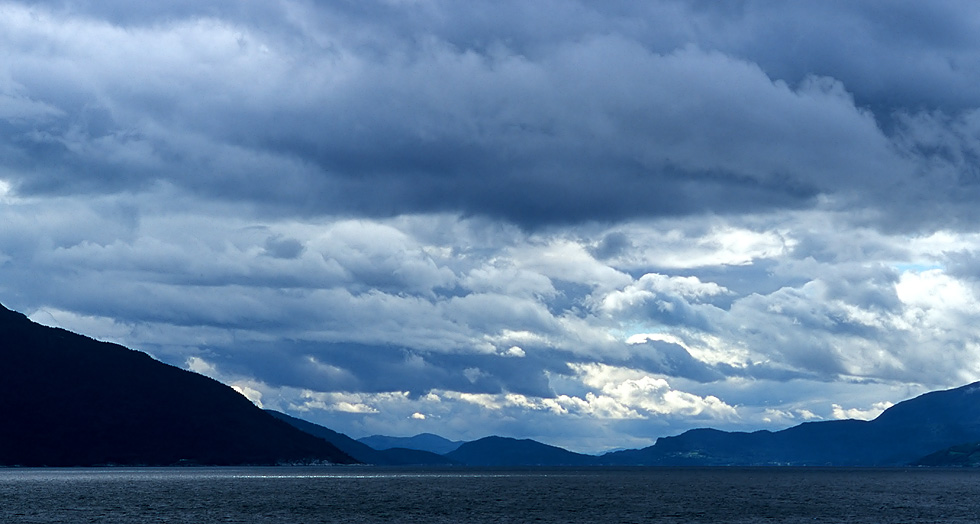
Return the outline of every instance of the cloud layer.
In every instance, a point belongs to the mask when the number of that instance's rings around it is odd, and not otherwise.
[[[746,2],[731,22],[683,3],[654,4],[632,15],[655,27],[633,28],[621,17],[586,5],[549,6],[579,20],[549,36],[520,25],[498,35],[503,19],[478,20],[482,8],[434,2],[367,5],[358,11],[286,2],[264,7],[246,2],[236,10],[222,5],[163,14],[118,5],[107,11],[82,4],[49,9],[5,3],[2,45],[13,52],[1,75],[8,178],[22,194],[65,194],[140,191],[160,182],[207,197],[258,205],[275,214],[342,214],[378,217],[437,212],[488,216],[526,225],[808,207],[823,195],[846,207],[860,201],[891,223],[923,198],[946,205],[976,191],[975,176],[962,172],[976,148],[975,101],[976,60],[967,52],[975,41],[960,21],[961,42],[943,28],[900,36],[901,18],[883,28],[875,10],[840,6],[831,13],[814,7],[827,22],[858,24],[856,35],[837,29],[810,46],[795,42],[802,56],[754,56],[761,5]],[[854,46],[870,38],[863,62],[898,59],[898,53],[924,38],[920,60],[887,75],[924,74],[896,103],[857,76],[853,57],[832,63],[818,52],[833,52],[841,35]],[[685,30],[668,41],[649,41],[665,15]],[[553,19],[551,10],[511,5],[509,15],[531,20]],[[770,14],[793,24],[812,14],[782,8]],[[961,205],[941,219],[972,220],[972,206]],[[964,86],[958,96],[936,92],[931,81]],[[929,13],[938,23],[956,15],[934,7]],[[825,66],[804,72],[798,66],[811,60]],[[447,18],[473,28],[445,27]]]
[[[149,351],[160,359],[217,377],[263,405],[291,411],[350,434],[438,432],[452,438],[477,438],[489,432],[536,438],[586,451],[650,444],[657,437],[702,425],[751,429],[846,416],[867,417],[912,394],[980,378],[976,224],[980,149],[980,19],[966,2],[826,2],[816,5],[763,2],[493,2],[172,2],[154,5],[68,1],[0,4],[0,245],[0,300],[40,320]]]

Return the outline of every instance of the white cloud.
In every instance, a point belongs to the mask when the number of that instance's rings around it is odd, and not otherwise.
[[[913,308],[912,317],[919,318],[928,311],[937,316],[942,316],[948,312],[957,310],[968,311],[971,306],[976,303],[976,299],[969,287],[949,276],[939,268],[920,272],[904,272],[896,288],[899,297],[904,303]]]
[[[785,410],[772,408],[766,408],[763,412],[761,420],[764,422],[786,426],[787,425],[796,424],[803,422],[818,420],[822,418],[811,411],[806,409]]]
[[[262,392],[247,385],[243,384],[230,384],[230,387],[245,397],[250,401],[260,408],[264,408],[262,401]]]
[[[662,308],[672,308],[669,298],[675,298],[692,303],[700,302],[705,298],[728,293],[724,287],[711,282],[702,282],[696,277],[670,277],[662,274],[648,273],[639,278],[636,282],[627,286],[621,291],[615,291],[608,294],[601,301],[600,308],[612,314],[643,305],[646,301],[655,300],[660,296],[669,297],[668,300],[660,302]]]
[[[796,241],[787,236],[788,232],[767,230],[760,231],[728,224],[712,224],[707,232],[701,229],[692,231],[682,229],[683,221],[657,223],[637,223],[619,226],[617,231],[631,240],[635,247],[610,259],[617,266],[628,268],[646,268],[653,267],[669,269],[674,268],[690,269],[711,266],[747,265],[759,260],[775,258],[785,254],[795,246]]]
[[[578,375],[580,380],[587,386],[597,389],[607,396],[626,407],[653,415],[675,415],[696,417],[703,416],[720,419],[738,417],[737,410],[713,395],[703,397],[671,388],[667,380],[645,374],[641,371],[611,366],[605,364],[594,363],[590,364],[569,364]]]
[[[187,359],[186,364],[186,368],[191,371],[207,376],[212,377],[218,376],[216,367],[211,363],[199,357],[193,356]]]
[[[428,256],[423,246],[401,231],[388,225],[365,221],[343,221],[329,225],[327,231],[309,242],[308,246],[319,253],[327,261],[336,261],[351,277],[352,284],[360,284],[382,289],[394,289],[415,292],[431,292],[432,288],[451,286],[457,278],[451,269],[439,266]]]
[[[292,402],[287,406],[290,410],[305,412],[317,410],[355,414],[376,414],[380,412],[378,408],[388,403],[395,403],[404,402],[408,397],[408,392],[364,393],[334,392],[320,392],[309,390],[302,390],[298,402]]]
[[[884,402],[877,402],[867,409],[852,408],[846,409],[839,404],[832,404],[832,416],[836,419],[846,419],[871,420],[875,418],[894,404],[886,401]]]
[[[526,357],[526,353],[523,349],[518,346],[512,346],[503,352],[503,356],[519,358],[523,358]]]
[[[479,406],[484,409],[497,412],[515,408],[523,412],[547,412],[554,415],[580,417],[593,417],[599,419],[638,419],[643,418],[639,413],[611,397],[588,393],[582,398],[566,395],[558,395],[554,397],[533,397],[513,393],[491,394],[477,394],[445,391],[440,394],[444,398],[456,399]]]
[[[43,325],[62,328],[79,333],[98,333],[99,340],[124,344],[132,332],[132,328],[118,322],[112,318],[78,314],[71,311],[66,311],[53,308],[44,308],[33,312],[28,317],[33,321]]]
[[[532,297],[536,296],[549,297],[553,296],[557,293],[550,278],[538,272],[519,267],[514,261],[506,258],[495,258],[483,265],[469,271],[460,281],[460,285],[474,292],[481,293],[496,293],[519,297]]]
[[[602,289],[608,289],[622,286],[630,281],[629,276],[595,259],[582,244],[559,238],[536,241],[512,249],[507,253],[520,267],[535,271],[553,280],[562,280]]]

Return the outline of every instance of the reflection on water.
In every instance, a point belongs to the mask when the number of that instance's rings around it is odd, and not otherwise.
[[[864,522],[980,522],[980,470],[773,468],[554,468],[526,469],[323,467],[283,467],[279,468],[156,468],[0,469],[0,522],[21,523],[57,522],[232,522],[236,523],[403,522],[435,523],[544,522],[655,522],[662,523],[703,522]]]

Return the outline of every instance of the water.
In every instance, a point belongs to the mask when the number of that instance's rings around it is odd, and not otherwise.
[[[686,523],[690,522],[949,523],[980,521],[980,471],[908,469],[698,468],[490,469],[460,468],[424,469],[356,467],[281,468],[0,469],[0,523],[68,522],[73,523],[384,523]]]

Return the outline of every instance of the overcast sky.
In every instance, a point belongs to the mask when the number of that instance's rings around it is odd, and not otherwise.
[[[36,320],[148,352],[163,361],[220,379],[263,407],[278,409],[351,435],[434,433],[465,441],[492,434],[528,438],[587,452],[644,445],[691,428],[779,429],[810,420],[872,417],[891,404],[921,393],[980,380],[980,71],[980,11],[974,1],[736,1],[175,0],[155,2],[63,0],[0,4],[0,302]]]

